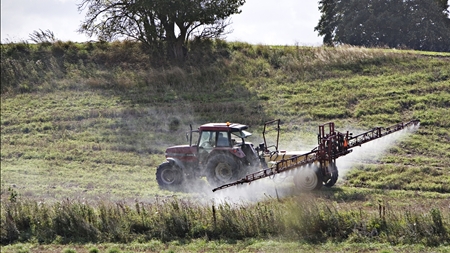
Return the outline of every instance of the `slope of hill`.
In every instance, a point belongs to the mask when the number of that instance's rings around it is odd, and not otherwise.
[[[359,131],[417,118],[421,121],[420,130],[384,147],[382,156],[353,160],[331,194],[339,195],[339,191],[359,189],[362,195],[388,190],[402,190],[395,193],[382,193],[386,198],[413,198],[414,193],[441,201],[448,199],[450,190],[450,54],[347,47],[328,48],[298,47],[275,47],[216,41],[208,44],[195,44],[187,61],[183,65],[175,66],[153,59],[137,44],[128,42],[75,44],[70,42],[37,45],[19,44],[2,45],[1,75],[1,192],[3,201],[20,196],[31,200],[60,201],[66,199],[97,201],[151,201],[157,196],[190,196],[203,193],[196,192],[176,193],[159,190],[155,178],[155,167],[164,160],[164,151],[167,146],[186,143],[184,134],[190,123],[195,126],[208,122],[237,122],[250,125],[254,134],[253,143],[261,141],[261,126],[264,121],[279,118],[283,121],[281,146],[291,149],[307,149],[314,145],[318,124],[334,120],[339,131],[352,130]],[[378,148],[374,146],[365,151],[370,153]]]

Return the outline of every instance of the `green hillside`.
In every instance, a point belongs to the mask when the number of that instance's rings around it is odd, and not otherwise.
[[[38,201],[52,203],[68,200],[97,203],[101,201],[152,202],[155,198],[172,196],[187,197],[206,196],[204,191],[173,192],[160,190],[155,179],[156,166],[164,161],[165,147],[186,143],[185,132],[191,123],[194,127],[207,122],[236,122],[250,125],[254,144],[261,141],[262,123],[279,117],[282,121],[281,148],[307,150],[315,146],[317,125],[334,120],[339,131],[350,130],[356,132],[416,119],[421,121],[420,129],[384,148],[384,155],[355,160],[336,186],[315,196],[329,205],[344,200],[350,203],[349,210],[359,210],[354,204],[362,200],[377,216],[379,200],[392,202],[402,211],[404,201],[422,206],[416,215],[428,214],[431,202],[443,213],[444,231],[450,231],[450,217],[446,203],[450,197],[450,53],[421,52],[347,47],[327,48],[321,47],[270,46],[214,41],[191,44],[187,62],[175,66],[150,56],[139,44],[128,42],[78,44],[70,42],[58,42],[51,44],[1,44],[1,165],[2,243],[5,243],[4,216],[5,207],[11,200]],[[262,232],[243,234],[237,239],[277,233],[271,229]],[[448,237],[439,237],[444,245],[450,243]],[[203,187],[207,182],[202,180],[197,183]],[[427,245],[436,245],[428,240]]]

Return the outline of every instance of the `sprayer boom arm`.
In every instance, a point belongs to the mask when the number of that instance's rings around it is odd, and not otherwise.
[[[378,127],[358,135],[352,136],[348,132],[345,134],[334,131],[334,123],[330,122],[319,126],[319,132],[318,139],[319,145],[310,152],[304,154],[292,156],[292,157],[278,161],[272,167],[253,173],[247,175],[243,178],[237,181],[226,184],[213,189],[213,192],[233,186],[251,182],[303,166],[317,162],[321,164],[326,164],[329,162],[333,162],[340,157],[350,153],[354,147],[360,146],[365,143],[381,138],[385,136],[409,127],[418,125],[421,122],[418,120],[414,120],[404,123],[402,122],[386,128]],[[327,134],[326,129],[329,130]]]
[[[413,120],[406,123],[399,123],[386,128],[378,127],[364,133],[352,137],[348,139],[348,148],[353,148],[357,146],[361,146],[363,144],[390,134],[401,130],[407,127],[412,126],[418,125],[420,122],[419,120]]]

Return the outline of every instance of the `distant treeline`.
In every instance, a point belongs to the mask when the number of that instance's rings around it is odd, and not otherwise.
[[[410,0],[406,1],[402,0],[352,0],[348,1],[322,0],[319,3],[319,8],[322,14],[319,24],[314,29],[324,36],[323,43],[328,45],[339,44],[347,44],[355,46],[376,47],[403,48],[418,50],[450,52],[450,27],[449,6],[447,0]]]

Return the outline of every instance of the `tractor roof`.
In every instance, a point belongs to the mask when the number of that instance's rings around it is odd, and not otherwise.
[[[206,131],[227,131],[231,132],[240,131],[247,129],[248,129],[248,126],[246,125],[234,123],[209,123],[207,124],[201,125],[199,128],[199,130]]]

